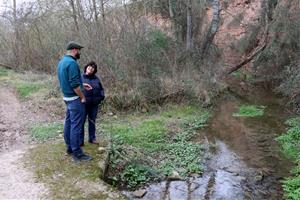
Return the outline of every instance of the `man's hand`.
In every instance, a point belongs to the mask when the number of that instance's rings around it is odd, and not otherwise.
[[[92,90],[93,89],[91,85],[87,83],[83,83],[83,86],[85,90]]]
[[[296,93],[294,93],[291,98],[291,99],[295,99],[296,97],[300,95],[300,93],[298,92]]]
[[[86,99],[80,88],[80,86],[76,87],[78,88],[73,89],[76,94],[80,97],[82,103],[85,103],[86,101]]]

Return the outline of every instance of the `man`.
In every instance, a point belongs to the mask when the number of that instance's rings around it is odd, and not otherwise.
[[[58,78],[60,83],[60,87],[64,97],[63,98],[66,104],[66,115],[64,127],[64,137],[67,148],[67,153],[72,156],[75,162],[91,160],[92,159],[89,155],[84,154],[80,146],[80,135],[82,131],[82,125],[84,122],[84,116],[85,108],[84,103],[87,101],[82,91],[83,87],[80,70],[76,60],[80,58],[80,51],[84,46],[72,41],[67,44],[67,52],[58,64],[57,71]]]

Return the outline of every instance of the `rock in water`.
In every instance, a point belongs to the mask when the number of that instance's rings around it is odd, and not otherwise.
[[[140,189],[133,192],[134,197],[139,198],[141,198],[148,192],[144,189]]]

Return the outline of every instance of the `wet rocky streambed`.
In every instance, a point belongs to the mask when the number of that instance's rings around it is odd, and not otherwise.
[[[281,102],[272,95],[264,92],[250,100],[238,100],[234,98],[227,99],[220,103],[210,121],[209,126],[199,132],[199,138],[207,138],[207,140],[216,147],[211,157],[207,162],[203,175],[200,177],[191,177],[185,181],[166,181],[152,184],[146,187],[142,197],[136,198],[132,192],[124,192],[125,195],[131,199],[154,200],[214,200],[218,199],[227,200],[261,200],[266,199],[275,200],[283,199],[283,194],[280,181],[289,175],[289,171],[292,167],[291,163],[285,159],[280,150],[279,144],[274,139],[286,130],[283,123],[290,113],[284,107]],[[234,117],[232,113],[236,112],[239,106],[245,104],[266,106],[264,115],[259,117]]]

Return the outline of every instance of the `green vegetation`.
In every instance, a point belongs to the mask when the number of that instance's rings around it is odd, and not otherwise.
[[[28,72],[24,74],[18,73],[12,70],[10,70],[0,67],[0,81],[4,84],[9,86],[10,87],[15,89],[21,100],[25,100],[29,97],[36,93],[40,92],[40,91],[49,89],[50,85],[46,83],[51,80],[50,76],[44,77],[46,76],[30,73]]]
[[[139,185],[145,184],[146,182],[152,180],[150,179],[151,175],[150,170],[148,167],[142,165],[136,164],[131,164],[127,166],[126,166],[124,170],[120,176],[122,181],[127,182],[129,188],[133,188]]]
[[[100,180],[100,172],[98,164],[99,160],[103,159],[101,154],[97,153],[97,147],[94,145],[88,144],[84,146],[84,151],[88,154],[93,155],[94,160],[87,162],[83,162],[80,164],[75,164],[70,156],[65,153],[65,145],[61,142],[50,142],[38,145],[36,148],[30,150],[30,152],[25,158],[26,166],[34,170],[38,180],[46,184],[50,190],[49,196],[54,199],[108,199],[125,199],[118,195],[110,196],[108,198],[108,194],[114,191]]]
[[[19,95],[22,101],[23,100],[24,100],[33,93],[35,93],[42,89],[43,88],[45,88],[45,86],[44,84],[34,83],[18,82],[20,83],[16,83],[15,85],[17,92]]]
[[[246,105],[243,105],[239,107],[239,109],[238,113],[234,113],[233,116],[236,117],[250,117],[263,116],[264,112],[265,106]]]
[[[31,135],[34,139],[36,139],[40,141],[45,141],[45,140],[57,137],[60,134],[62,134],[63,128],[63,124],[61,123],[50,123],[44,124],[46,123],[41,123],[39,124],[35,124],[30,127],[30,131]]]
[[[232,73],[232,75],[236,77],[244,80],[245,81],[253,82],[254,80],[254,78],[252,74],[248,72],[244,72],[244,71],[240,69],[241,70],[238,70]]]
[[[300,117],[296,117],[290,119],[286,121],[286,123],[289,127],[289,128],[286,134],[280,136],[276,139],[281,143],[283,150],[283,151],[288,158],[292,159],[297,165],[292,171],[293,176],[283,181],[283,186],[285,198],[291,200],[296,200],[300,199]]]
[[[9,75],[8,74],[8,70],[0,66],[0,77],[5,76]]]
[[[190,141],[197,133],[198,129],[204,127],[209,116],[208,112],[192,106],[178,107],[173,106],[165,111],[155,114],[133,116],[127,119],[123,118],[112,121],[110,120],[104,120],[101,125],[103,130],[111,136],[113,142],[111,156],[111,168],[109,173],[109,177],[114,185],[119,184],[124,187],[135,188],[143,184],[148,181],[161,178],[166,175],[170,175],[173,171],[177,171],[181,176],[185,177],[192,173],[202,173],[202,165],[203,149],[200,143]]]

